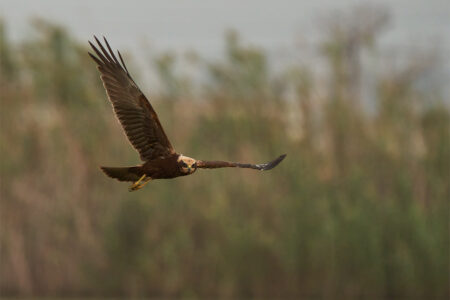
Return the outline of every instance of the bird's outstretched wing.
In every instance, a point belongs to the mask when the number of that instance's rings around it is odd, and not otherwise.
[[[198,160],[197,163],[197,168],[204,168],[208,169],[217,168],[234,167],[243,168],[248,168],[260,170],[270,170],[277,166],[286,156],[286,154],[283,154],[274,160],[267,163],[261,164],[248,164],[232,162],[218,161],[204,161]]]
[[[114,111],[122,126],[128,139],[135,149],[139,152],[141,160],[146,161],[161,157],[165,157],[175,152],[161,125],[157,115],[152,106],[131,77],[119,52],[117,51],[120,61],[116,57],[110,47],[106,39],[104,39],[108,52],[103,46],[98,39],[94,36],[100,50],[90,42],[89,43],[98,57],[89,52],[90,57],[97,63],[98,69],[101,73],[101,77],[109,99],[112,104]]]

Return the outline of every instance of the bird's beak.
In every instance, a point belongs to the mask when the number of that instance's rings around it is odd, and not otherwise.
[[[194,164],[190,165],[188,165],[188,171],[190,172],[194,170],[195,170]]]

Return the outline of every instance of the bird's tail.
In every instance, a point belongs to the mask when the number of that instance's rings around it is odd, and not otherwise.
[[[129,167],[106,167],[100,166],[101,170],[108,176],[112,178],[116,179],[120,181],[128,181],[135,182],[139,180],[144,173],[142,169],[143,168],[139,166]]]

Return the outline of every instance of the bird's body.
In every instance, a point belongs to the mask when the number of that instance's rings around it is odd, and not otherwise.
[[[174,154],[167,157],[163,157],[148,161],[141,165],[137,166],[121,168],[107,167],[101,167],[104,172],[109,176],[117,179],[121,181],[131,181],[135,182],[144,175],[153,179],[168,179],[175,178],[181,176],[185,176],[191,174],[195,169],[191,172],[184,172],[182,166],[179,161],[180,159],[180,154]]]
[[[128,139],[135,149],[139,152],[141,160],[145,162],[141,165],[129,167],[101,167],[105,174],[120,181],[129,181],[134,182],[130,187],[130,191],[138,190],[152,179],[168,179],[192,174],[199,168],[208,169],[230,167],[248,168],[260,170],[270,170],[280,163],[286,155],[282,155],[276,159],[266,164],[247,164],[219,161],[206,161],[198,160],[179,154],[175,151],[166,135],[155,111],[150,103],[131,77],[119,52],[120,63],[111,49],[105,38],[104,40],[108,50],[107,51],[96,37],[95,39],[100,49],[89,42],[98,57],[88,53],[97,64],[106,91],[117,117],[121,124]]]

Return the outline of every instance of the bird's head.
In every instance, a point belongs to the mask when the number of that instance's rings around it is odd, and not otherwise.
[[[194,159],[186,156],[180,155],[179,156],[177,162],[182,173],[187,174],[185,175],[191,174],[195,172],[197,168],[197,161]]]

